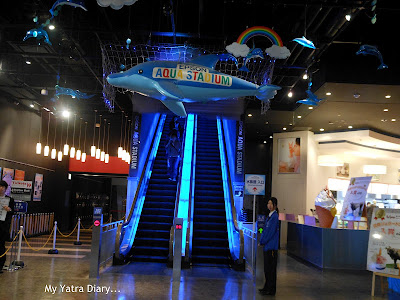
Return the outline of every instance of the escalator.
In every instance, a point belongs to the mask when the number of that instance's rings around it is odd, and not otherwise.
[[[214,264],[229,264],[231,260],[228,237],[223,184],[218,136],[217,123],[215,119],[208,119],[198,116],[197,123],[196,157],[195,176],[194,202],[193,225],[192,250],[192,261],[195,265],[197,263]]]
[[[177,182],[168,180],[167,169],[167,161],[165,147],[169,138],[169,123],[172,119],[172,116],[167,116],[162,133],[157,153],[155,158],[151,175],[147,189],[144,203],[132,249],[130,253],[133,261],[143,261],[166,262],[168,256],[170,231],[173,222],[175,203],[177,188]],[[182,127],[183,120],[180,121]]]

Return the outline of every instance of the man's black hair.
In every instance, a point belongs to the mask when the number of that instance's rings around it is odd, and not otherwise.
[[[0,186],[2,186],[6,188],[7,190],[8,186],[8,183],[6,181],[2,180],[0,180]]]

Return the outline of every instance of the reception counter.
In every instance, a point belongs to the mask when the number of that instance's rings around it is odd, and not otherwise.
[[[333,229],[329,228],[323,228],[285,221],[281,221],[284,229],[287,224],[287,253],[312,264],[322,269],[338,269],[361,270],[366,270],[369,234],[368,230]]]

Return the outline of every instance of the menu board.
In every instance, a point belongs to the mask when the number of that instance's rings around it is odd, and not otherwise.
[[[399,276],[400,274],[399,270],[400,266],[400,210],[394,209],[385,209],[376,207],[373,211],[369,239],[367,263],[367,269],[371,271]]]
[[[341,213],[341,219],[349,221],[360,221],[361,219],[363,210],[365,205],[365,201],[369,184],[370,184],[372,177],[353,177],[350,181],[344,200]]]

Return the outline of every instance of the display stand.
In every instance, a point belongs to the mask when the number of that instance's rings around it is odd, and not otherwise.
[[[375,279],[376,275],[383,277],[387,277],[391,278],[400,279],[400,276],[393,275],[384,273],[374,272],[373,271],[372,283],[371,296],[374,296],[375,292]],[[383,290],[383,282],[381,277],[381,290]]]

